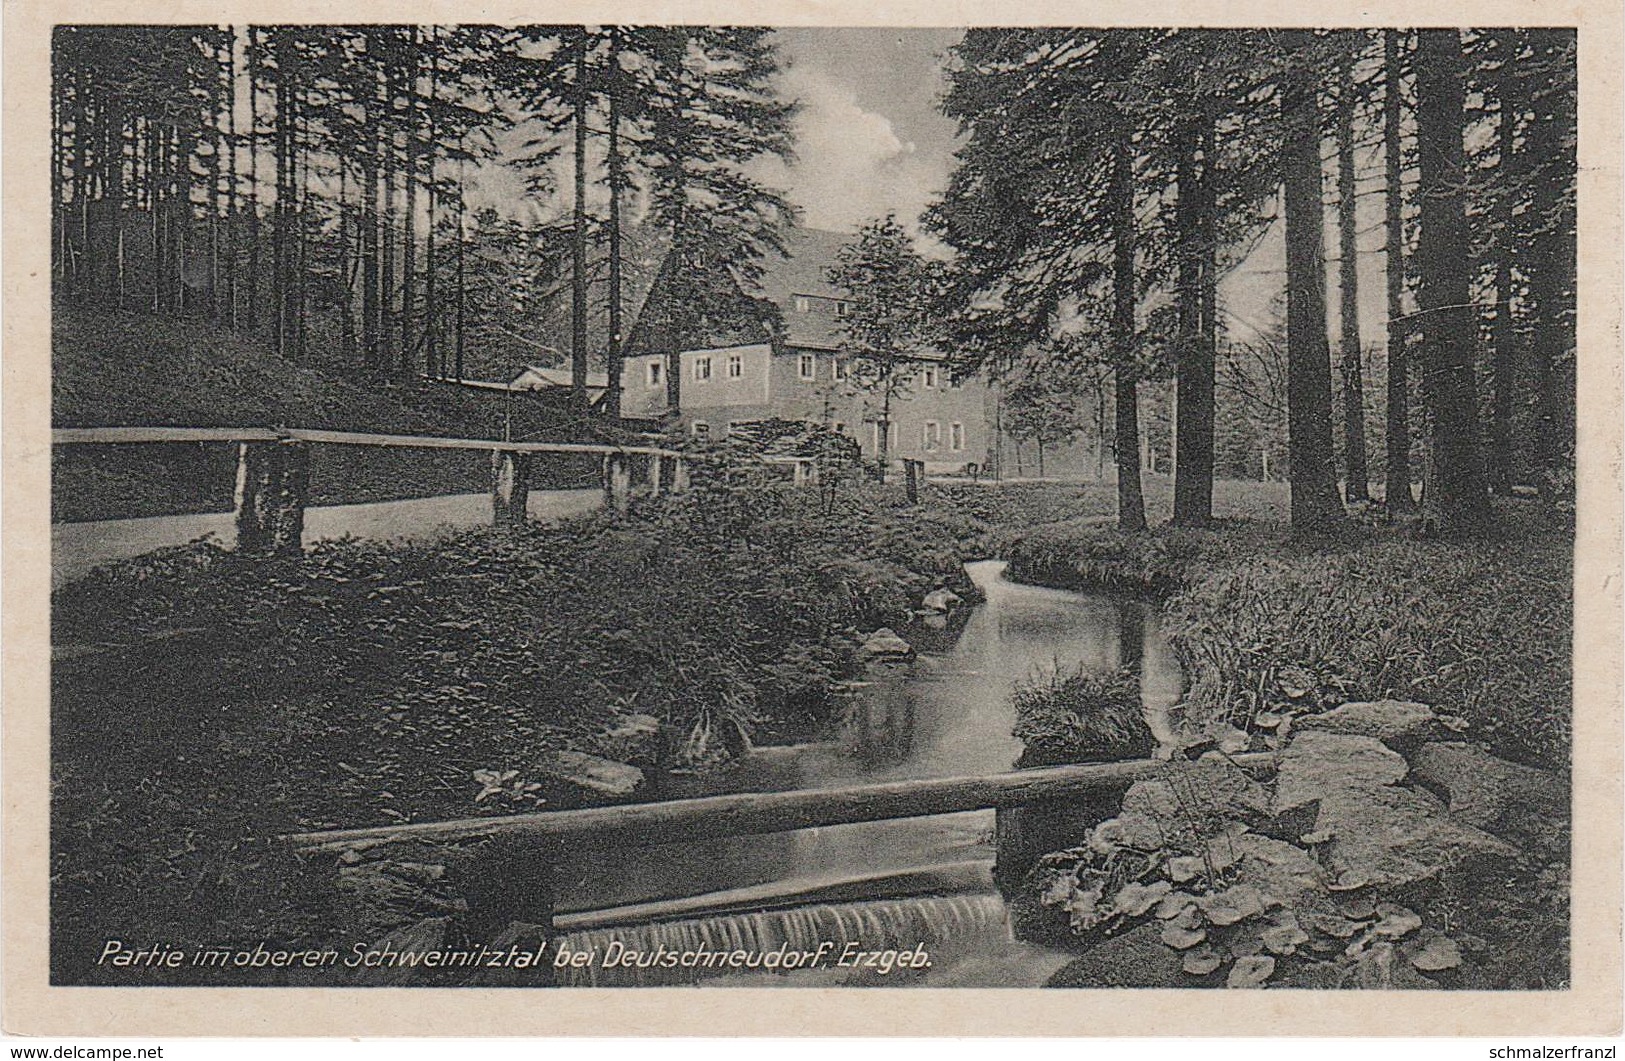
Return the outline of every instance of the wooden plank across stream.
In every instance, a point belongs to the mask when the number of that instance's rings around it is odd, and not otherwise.
[[[546,844],[567,841],[582,847],[635,846],[781,832],[812,827],[1012,807],[1112,793],[1169,770],[1170,763],[1160,760],[1134,760],[1028,769],[990,775],[919,779],[835,788],[727,795],[641,804],[291,834],[282,840],[310,852],[356,850],[402,841],[452,842],[490,837],[507,837]],[[1273,772],[1276,757],[1268,751],[1230,757],[1237,767]]]

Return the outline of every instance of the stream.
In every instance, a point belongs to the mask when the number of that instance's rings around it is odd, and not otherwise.
[[[573,948],[603,947],[615,939],[628,948],[723,946],[754,949],[856,938],[864,946],[930,944],[932,968],[880,978],[831,969],[729,975],[711,984],[872,982],[975,986],[1033,986],[1069,956],[1011,941],[1002,901],[984,870],[993,860],[994,812],[986,811],[811,828],[784,833],[584,854],[558,866],[560,927],[583,926],[566,937]],[[880,681],[856,697],[841,727],[820,743],[754,749],[735,765],[682,797],[742,791],[780,791],[1007,771],[1022,754],[1010,696],[1018,685],[1060,671],[1138,667],[1145,724],[1160,745],[1168,742],[1170,709],[1182,698],[1183,676],[1151,606],[1144,603],[1007,582],[1000,560],[967,564],[967,572],[987,598],[972,610],[953,645],[938,653],[921,649],[915,666],[901,679]],[[633,927],[588,927],[594,919],[576,912],[717,893],[739,893],[722,907],[747,908],[751,886],[771,885],[814,893],[853,878],[940,867],[944,894],[817,903],[778,911],[745,912]],[[598,985],[694,982],[693,970],[592,968],[572,970],[565,982]]]

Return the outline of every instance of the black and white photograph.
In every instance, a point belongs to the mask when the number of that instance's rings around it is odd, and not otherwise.
[[[207,23],[97,22],[91,5],[49,27],[49,681],[49,985],[79,988],[694,988],[1124,989],[1554,993],[1575,988],[1576,539],[1584,513],[1579,186],[1581,34],[1564,25],[959,27],[527,22]]]

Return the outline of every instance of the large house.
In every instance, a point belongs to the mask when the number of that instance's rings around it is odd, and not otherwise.
[[[787,239],[788,257],[766,262],[760,294],[778,306],[784,327],[776,339],[682,351],[677,357],[647,349],[629,354],[624,364],[622,414],[634,418],[672,417],[691,438],[723,439],[735,423],[774,418],[818,422],[855,438],[866,459],[877,458],[883,405],[881,390],[862,386],[851,356],[843,350],[841,321],[849,309],[844,294],[825,279],[846,236],[800,228]],[[978,379],[956,377],[941,351],[923,350],[896,371],[889,413],[889,458],[923,460],[928,471],[949,472],[986,464],[990,448],[988,387]],[[670,388],[666,373],[675,370],[682,374],[677,388]],[[677,410],[669,408],[672,391],[680,395]]]

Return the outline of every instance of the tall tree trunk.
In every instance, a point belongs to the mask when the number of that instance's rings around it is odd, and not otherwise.
[[[575,94],[573,116],[574,146],[574,192],[572,242],[572,299],[571,386],[570,405],[579,414],[585,414],[588,409],[587,376],[588,370],[588,304],[586,209],[587,122],[588,100],[587,71],[588,36],[584,27],[580,32],[575,63]]]
[[[1415,510],[1411,486],[1407,338],[1408,328],[1404,317],[1403,296],[1405,285],[1405,242],[1403,210],[1400,77],[1401,69],[1399,30],[1383,30],[1385,79],[1383,128],[1385,163],[1385,251],[1387,335],[1386,342],[1387,376],[1385,422],[1386,445],[1385,502],[1390,513],[1401,514]]]
[[[229,327],[234,331],[239,328],[238,299],[239,183],[238,179],[237,70],[236,60],[237,42],[236,26],[227,27],[228,50],[227,57],[226,90],[228,98],[227,121],[227,195],[226,199],[227,249],[226,289]]]
[[[1575,295],[1576,250],[1575,211],[1575,99],[1572,91],[1553,87],[1536,98],[1525,145],[1529,159],[1543,167],[1540,176],[1532,182],[1527,222],[1534,229],[1527,238],[1526,274],[1534,311],[1529,350],[1537,381],[1535,412],[1535,453],[1542,495],[1549,503],[1566,504],[1573,501],[1576,432]],[[1573,30],[1529,30],[1535,62],[1553,66],[1572,63]]]
[[[1136,234],[1133,130],[1126,116],[1120,116],[1111,179],[1113,248],[1114,252],[1111,334],[1114,365],[1115,436],[1114,451],[1117,474],[1118,527],[1126,531],[1144,530],[1146,524],[1140,473],[1140,461],[1136,356],[1136,297],[1135,282]]]
[[[414,351],[416,340],[416,232],[418,177],[418,151],[419,69],[418,28],[414,26],[409,29],[404,87],[406,102],[403,178],[404,192],[402,251],[402,295],[400,325],[400,343],[397,367],[400,378],[404,381],[410,379],[414,369]]]
[[[1319,536],[1331,533],[1345,517],[1338,494],[1331,430],[1330,356],[1326,328],[1321,179],[1321,141],[1316,84],[1307,67],[1312,51],[1307,31],[1292,31],[1298,43],[1294,60],[1299,65],[1285,74],[1281,85],[1283,182],[1286,226],[1289,461],[1291,485],[1291,525],[1295,536]]]
[[[249,176],[247,197],[248,219],[248,254],[246,294],[246,323],[251,332],[258,327],[260,255],[259,176],[259,107],[260,31],[250,24],[245,41],[245,62],[248,72],[249,127],[247,132]]]
[[[1340,332],[1344,446],[1346,474],[1345,498],[1350,504],[1369,501],[1362,370],[1362,346],[1359,316],[1358,283],[1357,209],[1353,127],[1355,106],[1354,55],[1346,55],[1340,64],[1337,115]]]
[[[1429,458],[1424,493],[1424,518],[1443,535],[1474,534],[1487,526],[1491,517],[1482,466],[1477,396],[1473,370],[1474,307],[1470,303],[1470,242],[1466,227],[1463,169],[1463,80],[1459,30],[1420,30],[1417,60],[1417,120],[1420,166],[1421,223],[1418,256],[1418,321],[1423,339],[1423,396],[1428,412]]]
[[[430,25],[428,47],[429,81],[426,105],[427,184],[426,189],[427,216],[425,256],[424,329],[426,375],[432,378],[445,378],[444,366],[440,363],[438,340],[438,301],[436,228],[437,212],[436,166],[438,151],[435,124],[436,99],[438,92],[438,27]]]
[[[1515,61],[1517,37],[1513,31],[1500,33],[1501,67],[1497,81],[1498,111],[1496,128],[1500,187],[1495,201],[1496,297],[1492,327],[1493,367],[1492,452],[1488,477],[1492,491],[1501,496],[1512,495],[1514,449],[1513,444],[1513,412],[1517,370],[1517,342],[1512,315],[1515,239],[1514,196],[1512,190],[1512,177],[1515,164],[1515,130],[1519,107]]]
[[[454,373],[456,380],[464,380],[465,364],[466,253],[467,235],[465,222],[466,214],[466,185],[465,172],[466,158],[461,137],[459,138],[458,181],[456,212],[458,243],[456,263],[456,280],[457,296],[455,326]]]
[[[622,406],[622,259],[621,198],[623,190],[623,164],[619,125],[621,111],[620,31],[612,28],[608,67],[608,133],[607,156],[609,192],[609,239],[607,381],[604,412],[613,422],[620,419]]]
[[[1176,161],[1177,199],[1176,203],[1178,354],[1173,523],[1183,526],[1198,526],[1211,521],[1214,465],[1214,403],[1215,371],[1213,351],[1205,334],[1205,268],[1210,251],[1204,220],[1210,188],[1210,156],[1203,152],[1212,122],[1205,112],[1205,102],[1194,106],[1201,115],[1182,122],[1177,132]]]

